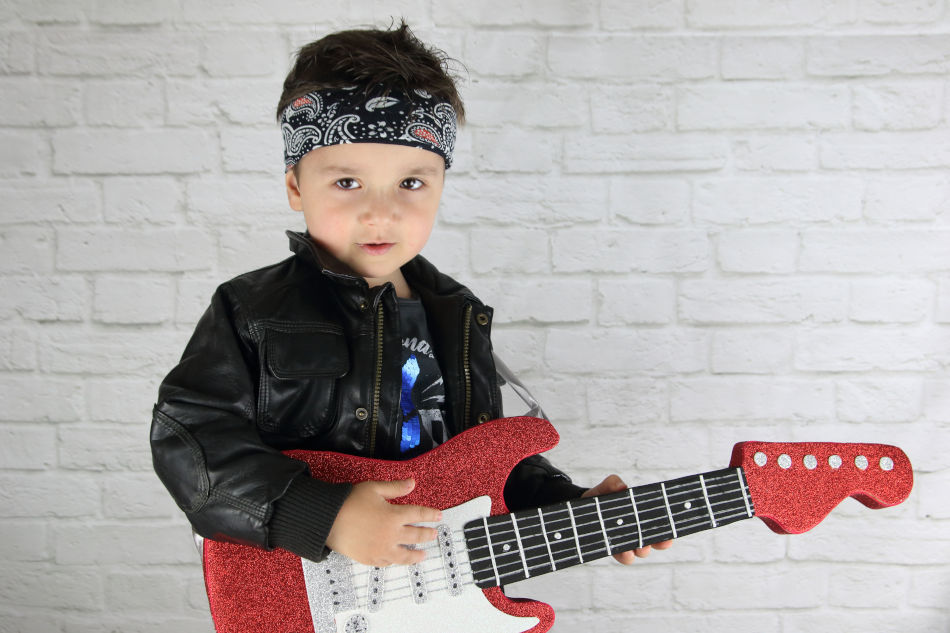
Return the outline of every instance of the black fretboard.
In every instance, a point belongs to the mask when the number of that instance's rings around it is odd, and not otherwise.
[[[541,508],[474,520],[463,527],[475,583],[480,588],[503,585],[592,561],[621,552],[724,525],[755,516],[742,468],[732,468],[631,488],[623,492],[550,505]]]

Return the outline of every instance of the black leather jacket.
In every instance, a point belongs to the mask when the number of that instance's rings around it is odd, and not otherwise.
[[[392,460],[399,457],[400,346],[396,297],[392,284],[371,288],[360,277],[327,268],[317,246],[305,235],[287,231],[295,255],[275,265],[236,277],[218,288],[177,365],[162,382],[153,415],[151,438],[154,469],[201,536],[266,547],[282,547],[313,560],[325,555],[324,539],[351,486],[316,481],[306,476],[306,464],[280,454],[285,449],[327,450]],[[418,256],[401,270],[423,303],[445,383],[447,429],[451,436],[482,422],[502,416],[502,405],[490,338],[492,311],[468,290]],[[576,497],[583,491],[542,457],[534,456],[518,465],[504,490],[508,506],[515,509]]]

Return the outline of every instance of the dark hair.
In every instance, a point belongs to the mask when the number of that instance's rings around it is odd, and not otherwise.
[[[382,84],[381,97],[393,90],[406,93],[414,89],[421,89],[451,104],[460,123],[464,123],[464,107],[455,84],[456,76],[450,69],[449,62],[456,62],[439,49],[428,47],[413,34],[403,19],[396,29],[355,29],[333,33],[300,48],[293,67],[285,79],[276,115],[278,122],[284,109],[298,97],[315,90],[358,86],[367,94]]]

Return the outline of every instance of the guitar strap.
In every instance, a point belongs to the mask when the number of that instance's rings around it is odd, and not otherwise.
[[[547,418],[540,405],[527,388],[501,359],[498,355],[493,352],[493,357],[496,368],[496,373],[500,382],[499,387],[508,384],[511,388],[530,409],[521,415],[545,419]]]

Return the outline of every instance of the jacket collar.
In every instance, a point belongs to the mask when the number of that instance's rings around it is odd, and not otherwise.
[[[322,248],[311,239],[308,233],[287,230],[290,250],[298,257],[332,280],[345,285],[366,287],[365,280],[352,272],[349,268],[329,257]],[[423,256],[418,255],[402,267],[402,272],[411,286],[418,291],[425,291],[437,295],[459,295],[474,301],[479,301],[469,289],[452,278],[442,273]]]

